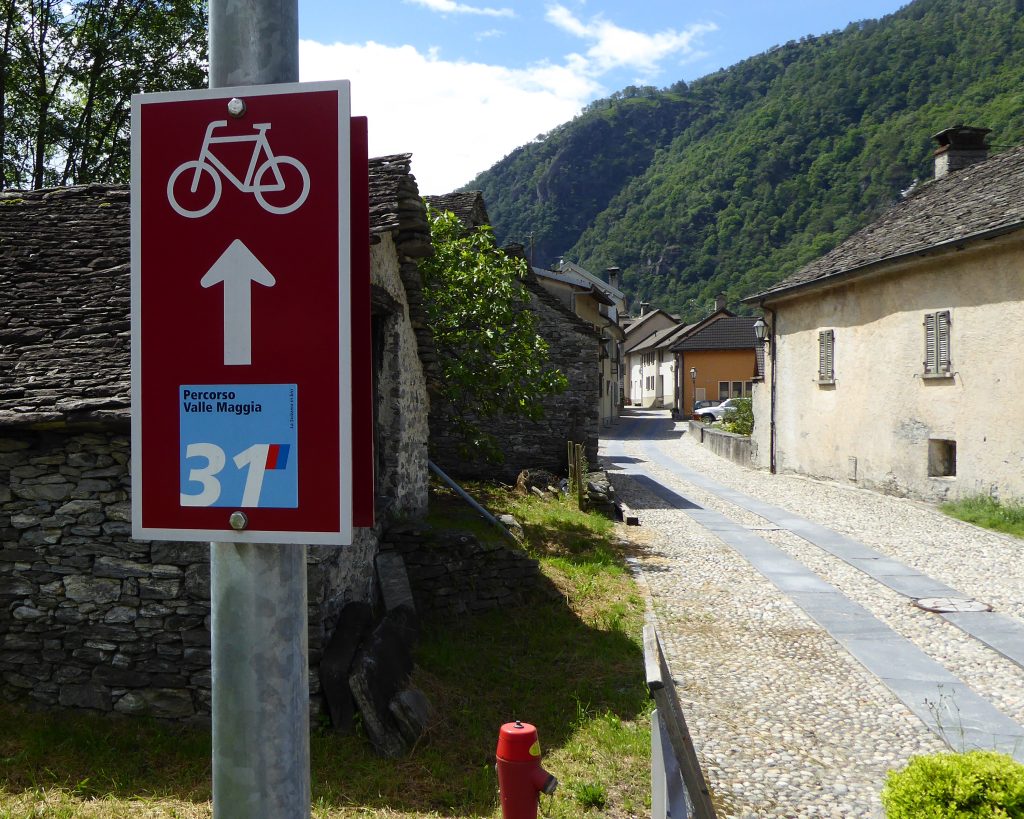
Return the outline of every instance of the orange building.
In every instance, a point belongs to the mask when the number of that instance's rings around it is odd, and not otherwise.
[[[682,417],[690,417],[695,402],[704,400],[719,401],[734,397],[751,397],[753,383],[763,370],[763,348],[757,341],[753,331],[754,317],[736,316],[722,310],[707,321],[699,323],[692,331],[675,340],[670,349],[675,357],[676,392],[681,398],[677,406]]]

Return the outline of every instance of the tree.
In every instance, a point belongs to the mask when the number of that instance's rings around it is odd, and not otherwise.
[[[438,397],[448,407],[451,419],[467,446],[493,459],[501,459],[496,440],[482,429],[488,419],[501,415],[516,415],[539,421],[543,414],[542,398],[563,391],[569,382],[561,372],[548,365],[548,343],[538,334],[536,316],[528,307],[529,297],[522,282],[528,273],[527,260],[507,254],[496,246],[490,227],[466,228],[455,214],[428,209],[435,255],[422,261],[425,306],[441,361],[441,382]]]
[[[33,188],[98,181],[127,182],[130,166],[130,97],[135,92],[197,88],[206,84],[206,25],[204,0],[0,0],[0,154],[3,158],[0,187]]]

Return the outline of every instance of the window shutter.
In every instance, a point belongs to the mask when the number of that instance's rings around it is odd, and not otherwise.
[[[826,333],[826,380],[833,381],[835,376],[834,369],[834,330],[828,330]]]
[[[925,374],[937,373],[938,359],[938,354],[937,327],[936,314],[926,314],[924,322],[925,328],[925,353],[924,370]]]
[[[834,380],[834,330],[828,330],[819,332],[819,366],[818,381],[830,382]]]
[[[951,371],[950,330],[950,311],[944,311],[936,314],[937,360],[937,367],[936,371],[942,373],[948,373]]]

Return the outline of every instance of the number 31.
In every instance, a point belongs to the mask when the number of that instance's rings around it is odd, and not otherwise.
[[[204,458],[206,462],[205,466],[189,469],[188,482],[196,482],[202,485],[202,490],[197,494],[180,493],[180,505],[202,507],[214,505],[220,498],[222,487],[216,476],[223,470],[226,464],[226,456],[223,448],[211,443],[191,443],[186,447],[186,459],[197,458]],[[258,507],[267,463],[270,444],[255,444],[234,456],[233,461],[236,468],[247,470],[246,478],[240,506],[245,507]]]

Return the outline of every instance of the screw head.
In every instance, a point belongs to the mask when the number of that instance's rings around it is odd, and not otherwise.
[[[232,528],[237,531],[242,531],[246,529],[248,524],[248,519],[244,512],[236,511],[231,513],[229,519],[229,523]]]
[[[246,106],[245,101],[237,97],[230,100],[227,105],[227,109],[230,116],[234,118],[240,118],[246,113]]]

